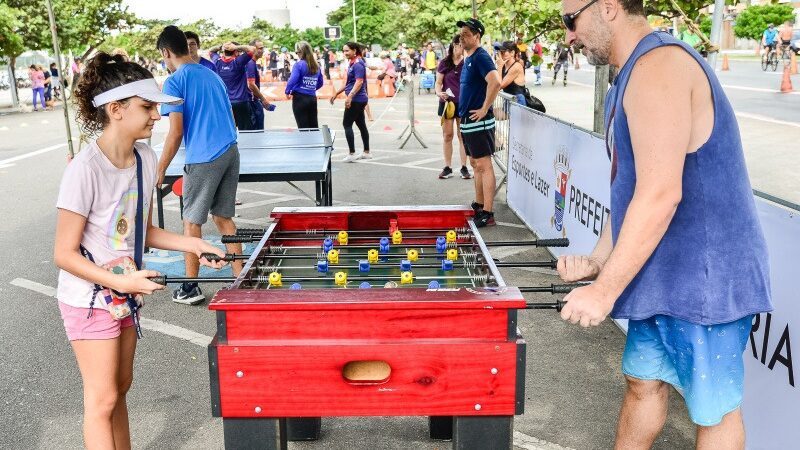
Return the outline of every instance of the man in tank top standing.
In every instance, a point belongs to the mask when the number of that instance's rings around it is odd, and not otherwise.
[[[766,244],[756,213],[735,115],[713,70],[687,45],[665,33],[651,31],[641,0],[562,0],[568,44],[580,46],[591,65],[612,64],[620,71],[606,98],[606,146],[611,162],[611,217],[591,255],[559,257],[558,270],[564,281],[595,280],[594,284],[574,290],[567,296],[562,318],[585,327],[598,325],[607,317],[630,319],[622,366],[627,384],[617,431],[616,449],[650,449],[666,420],[670,383],[682,392],[692,421],[697,425],[697,449],[744,449],[745,437],[740,407],[743,387],[743,357],[754,314],[771,310]],[[717,205],[736,204],[734,211]],[[674,77],[676,68],[683,76]]]

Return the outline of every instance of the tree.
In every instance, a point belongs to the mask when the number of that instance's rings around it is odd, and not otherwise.
[[[734,33],[737,37],[744,38],[748,38],[760,41],[763,33],[770,23],[779,25],[788,20],[790,21],[794,20],[793,7],[789,4],[766,4],[768,5],[751,6],[744,10],[737,16],[734,28]]]
[[[23,25],[20,19],[21,11],[10,7],[4,4],[0,4],[0,57],[7,58],[13,60],[24,51],[23,41],[19,33],[20,29]]]
[[[162,20],[155,19],[151,20],[142,20],[140,24],[134,27],[133,29],[108,39],[99,46],[99,49],[110,53],[115,48],[124,48],[131,58],[137,56],[150,59],[160,59],[160,53],[156,47],[157,39],[164,27],[175,24],[176,20]]]
[[[392,47],[398,43],[400,30],[397,23],[405,13],[396,2],[389,0],[355,0],[357,35],[359,42],[369,44],[379,44],[384,47]],[[342,37],[341,42],[353,41],[353,29],[352,6],[351,0],[345,0],[342,6],[328,14],[328,21],[330,25],[339,25],[342,29]]]

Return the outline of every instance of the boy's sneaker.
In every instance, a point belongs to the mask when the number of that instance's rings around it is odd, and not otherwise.
[[[482,228],[488,226],[492,226],[496,225],[493,212],[489,212],[482,210],[475,215],[474,222],[477,228]]]
[[[205,300],[205,297],[196,283],[184,283],[173,291],[172,301],[178,303],[189,305],[195,305],[200,303]],[[188,287],[188,290],[184,289]]]
[[[367,152],[362,152],[355,158],[359,160],[364,159],[372,159],[372,157],[371,153]]]
[[[357,157],[354,153],[350,153],[342,159],[342,162],[354,162],[357,158]]]
[[[448,166],[446,166],[439,175],[439,179],[447,179],[452,177],[453,173],[452,169]]]
[[[462,166],[460,170],[461,178],[464,179],[470,179],[473,177],[472,176],[466,166]]]
[[[473,201],[470,206],[474,211],[476,215],[481,211],[483,210],[483,206],[485,205],[475,202],[477,201]]]

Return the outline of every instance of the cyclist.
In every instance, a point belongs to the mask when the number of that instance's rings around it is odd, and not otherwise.
[[[769,57],[769,53],[776,50],[777,38],[778,33],[774,26],[771,22],[763,33],[762,38],[762,46],[768,50],[765,54],[768,59]]]
[[[779,43],[778,55],[782,55],[784,49],[789,49],[791,45],[791,40],[793,32],[793,26],[792,22],[787,20],[780,28],[778,32]]]

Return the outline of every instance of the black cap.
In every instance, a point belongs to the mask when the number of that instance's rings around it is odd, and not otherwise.
[[[482,36],[485,34],[485,28],[482,23],[478,19],[471,18],[464,21],[459,21],[455,24],[460,28],[466,26],[472,30],[478,33]]]

